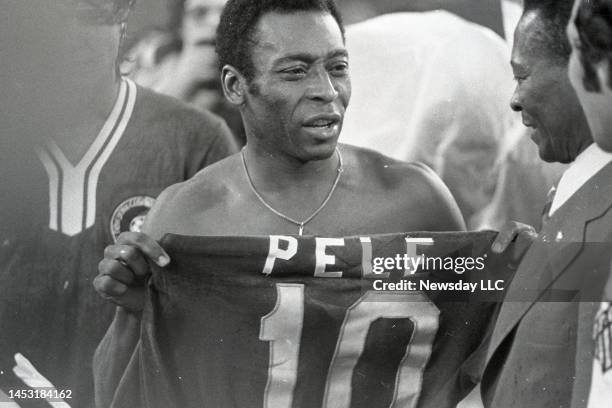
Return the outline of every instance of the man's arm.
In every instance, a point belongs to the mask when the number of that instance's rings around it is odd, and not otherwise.
[[[116,304],[117,308],[114,318],[105,335],[95,352],[93,360],[93,369],[96,406],[102,408],[109,407],[126,369],[137,348],[139,340],[141,316],[145,299],[145,283],[151,272],[150,263],[153,262],[162,267],[170,263],[170,258],[155,240],[161,238],[163,228],[160,213],[179,186],[172,186],[163,192],[148,215],[143,228],[144,233],[126,232],[119,236],[116,243],[107,247],[98,268],[99,272],[93,283],[100,296]]]
[[[144,284],[146,279],[151,272],[150,263],[154,263],[161,267],[165,266],[170,262],[170,258],[157,242],[169,229],[173,206],[171,201],[183,184],[179,183],[169,187],[160,194],[153,207],[148,213],[142,228],[143,233],[131,232],[124,232],[117,239],[116,243],[105,248],[104,255],[98,266],[98,274],[94,280],[93,284],[96,290],[102,297],[116,304],[127,311],[138,314],[142,311],[144,300]]]
[[[149,262],[154,262],[161,266],[167,265],[170,261],[168,256],[151,237],[142,233],[129,232],[119,236],[117,243],[106,248],[104,258],[99,265],[99,274],[94,280],[94,286],[101,296],[117,305],[115,316],[105,335],[95,351],[93,359],[94,392],[96,406],[100,408],[109,407],[130,360],[133,356],[139,342],[141,315],[144,304],[145,290],[144,285],[150,272]]]

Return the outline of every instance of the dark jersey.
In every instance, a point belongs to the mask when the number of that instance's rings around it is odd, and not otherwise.
[[[29,380],[22,375],[15,377],[13,369],[17,365],[14,355],[19,352],[45,378],[59,390],[69,390],[72,398],[65,401],[74,407],[87,407],[93,403],[93,386],[91,362],[95,348],[110,323],[114,308],[96,293],[92,285],[105,246],[112,243],[122,231],[138,230],[158,194],[167,186],[187,179],[204,166],[219,160],[235,151],[231,136],[222,120],[210,114],[197,112],[174,100],[138,87],[129,80],[123,80],[116,102],[106,122],[86,153],[78,163],[71,163],[52,140],[36,148],[28,162],[27,184],[15,183],[10,190],[1,193],[15,196],[2,200],[3,224],[0,234],[0,385],[6,395],[10,390],[23,389]],[[41,401],[18,400],[21,406],[40,405]]]
[[[404,234],[343,238],[287,237],[188,237],[169,235],[161,241],[173,260],[169,268],[155,270],[150,282],[148,302],[144,311],[139,341],[114,394],[113,407],[207,407],[226,408],[249,407],[299,408],[453,407],[468,393],[479,373],[478,355],[494,311],[494,303],[469,290],[436,290],[431,283],[460,284],[507,279],[508,263],[501,257],[485,254],[496,234],[490,233],[440,233]],[[98,350],[103,370],[120,350]],[[423,259],[416,267],[403,259]],[[382,283],[401,285],[392,288]]]

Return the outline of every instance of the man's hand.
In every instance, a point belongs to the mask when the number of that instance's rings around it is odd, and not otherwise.
[[[513,261],[519,262],[527,250],[531,245],[537,236],[537,233],[532,226],[514,221],[509,221],[501,229],[492,245],[492,252],[497,253],[501,253],[505,252],[510,244],[515,241],[514,253],[512,256]]]
[[[124,308],[130,312],[136,313],[142,311],[144,304],[144,286],[145,278],[150,272],[149,262],[151,261],[162,267],[167,265],[170,261],[169,257],[156,241],[146,234],[134,232],[124,232],[118,238],[116,244],[107,246],[104,253],[104,257],[98,266],[98,275],[94,280],[93,285],[101,296]]]

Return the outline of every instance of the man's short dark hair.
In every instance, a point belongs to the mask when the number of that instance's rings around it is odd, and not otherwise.
[[[303,11],[320,11],[330,13],[338,24],[344,40],[344,28],[340,14],[332,0],[229,0],[226,4],[222,13],[216,36],[216,51],[218,56],[220,68],[227,64],[231,65],[244,75],[248,81],[252,80],[255,74],[251,51],[256,41],[253,37],[256,25],[263,15],[270,12],[289,13]]]
[[[584,73],[583,83],[586,90],[593,92],[601,92],[601,87],[595,66],[604,61],[608,61],[608,76],[606,86],[612,88],[612,0],[581,0],[577,12],[574,23],[578,33],[579,41],[578,47],[580,52],[580,61],[583,67]]]
[[[565,64],[569,61],[569,57],[571,53],[571,47],[567,38],[566,32],[566,28],[571,16],[573,4],[573,0],[524,0],[523,16],[535,12],[542,23],[542,29],[537,33],[539,40],[543,46],[542,49],[557,62],[561,64]]]

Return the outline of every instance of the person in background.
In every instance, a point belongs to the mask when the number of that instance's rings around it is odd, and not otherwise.
[[[588,297],[593,288],[604,284],[610,265],[612,234],[612,155],[604,152],[594,144],[584,112],[567,76],[570,47],[564,30],[569,21],[573,0],[558,1],[526,0],[522,16],[516,29],[511,64],[517,85],[511,100],[511,108],[521,113],[523,124],[529,128],[531,138],[537,145],[541,159],[548,162],[570,163],[544,211],[543,226],[522,259],[505,295],[490,342],[481,387],[485,407],[569,407],[572,400],[572,388],[578,380],[574,357],[581,337],[579,333],[581,301]],[[502,231],[492,249],[499,249],[504,238],[514,236]]]
[[[140,40],[135,42],[127,52],[125,61],[122,65],[122,70],[138,84],[186,102],[200,109],[211,110],[225,119],[240,145],[245,144],[244,131],[238,110],[226,102],[221,89],[215,51],[215,31],[219,21],[220,14],[226,0],[168,0],[169,20],[167,29],[152,29],[140,34]]]
[[[377,2],[359,1],[347,2],[343,7],[358,24],[348,26],[347,33],[352,62],[354,97],[347,114],[347,129],[342,141],[374,149],[402,160],[421,160],[438,172],[454,194],[470,229],[499,229],[511,220],[539,226],[540,210],[550,189],[560,177],[565,165],[544,163],[539,159],[537,151],[526,136],[527,130],[506,107],[507,96],[511,91],[510,69],[507,64],[509,50],[496,35],[473,22],[477,22],[497,32],[502,32],[496,23],[496,15],[503,9],[505,31],[513,32],[521,12],[520,2],[481,2],[476,7],[462,0],[398,2],[389,0]],[[389,81],[381,83],[373,80],[376,72],[382,72]],[[370,95],[380,96],[382,103],[370,104]],[[464,50],[471,50],[472,58],[463,58]],[[376,14],[397,12],[377,18]],[[511,44],[511,36],[505,40]],[[436,52],[430,53],[432,45]]]
[[[612,153],[612,52],[612,2],[607,0],[594,0],[588,1],[576,0],[567,32],[569,41],[572,47],[568,71],[570,80],[583,106],[588,123],[595,141],[601,149]],[[603,408],[608,406],[612,400],[612,272],[601,294],[601,302],[597,302],[594,307],[588,303],[581,304],[581,312],[585,314],[581,321],[585,328],[578,333],[585,333],[579,344],[576,358],[577,382],[574,387],[573,407]]]
[[[397,159],[407,161],[422,161],[436,171],[452,192],[469,227],[476,227],[476,214],[491,201],[496,181],[496,157],[506,134],[516,120],[516,116],[507,108],[507,97],[512,91],[511,73],[507,63],[509,52],[503,40],[490,30],[445,11],[430,11],[387,14],[347,27],[347,47],[351,56],[351,72],[353,80],[353,98],[347,114],[342,141],[376,150]]]
[[[501,0],[502,17],[503,21],[504,37],[509,44],[512,48],[513,37],[513,33],[516,26],[520,18],[521,13],[522,9],[522,0]]]
[[[605,151],[612,152],[612,36],[612,2],[600,0],[586,1],[577,1],[573,19],[568,26],[568,36],[573,49],[569,65],[569,77],[583,106],[595,142]]]
[[[0,232],[0,369],[0,400],[8,401],[10,397],[22,407],[47,405],[47,401],[33,394],[39,387],[54,388],[68,404],[79,408],[93,406],[92,357],[95,349],[112,319],[115,310],[96,294],[91,283],[104,248],[125,231],[137,231],[159,193],[170,184],[185,180],[204,167],[236,151],[230,132],[223,120],[207,112],[198,112],[171,98],[143,89],[119,74],[117,62],[128,17],[135,1],[129,0],[53,1],[1,2],[0,38],[12,44],[1,49],[2,93],[2,138]]]
[[[477,3],[471,0],[412,0],[408,1],[402,0],[340,0],[339,5],[343,15],[347,14],[347,24],[352,24],[384,14],[407,12],[425,12],[439,10],[444,10],[472,22],[490,29],[500,36],[504,36],[504,18],[500,0],[482,0]]]
[[[540,228],[542,214],[540,210],[544,204],[551,189],[559,180],[567,165],[560,163],[547,163],[540,159],[537,148],[528,137],[529,129],[520,123],[515,123],[505,136],[501,144],[495,166],[497,175],[496,187],[490,203],[485,206],[474,218],[473,226],[479,229],[491,229],[498,230],[502,228],[509,222],[514,221]],[[513,41],[513,34],[522,13],[522,0],[501,0],[505,37],[506,41],[512,49]]]

